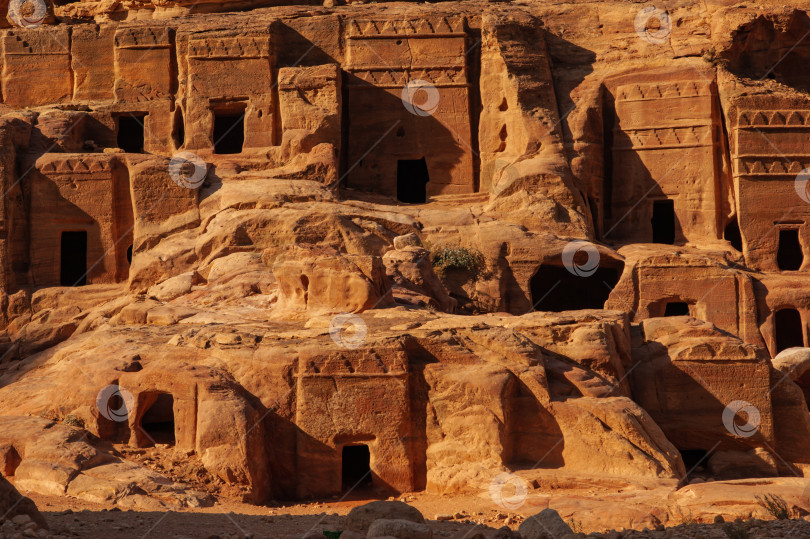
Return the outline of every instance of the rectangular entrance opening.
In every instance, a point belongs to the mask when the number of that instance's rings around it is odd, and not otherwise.
[[[245,115],[245,105],[238,107],[230,107],[226,109],[214,109],[214,126],[213,133],[215,154],[237,154],[242,152],[244,143],[245,131],[244,119]]]
[[[129,113],[118,116],[117,120],[117,146],[128,153],[144,153],[145,130],[144,125],[146,114]]]
[[[799,230],[794,229],[779,230],[777,257],[777,264],[780,270],[785,271],[796,271],[800,269],[804,261],[804,257],[801,244],[799,238]]]
[[[670,302],[666,303],[665,308],[664,317],[682,316],[687,316],[690,315],[689,304],[685,302],[679,302]]]
[[[86,284],[87,280],[87,231],[67,231],[61,233],[60,258],[60,286],[81,286]]]
[[[653,235],[652,242],[664,244],[674,244],[675,240],[675,222],[674,201],[670,200],[657,200],[653,202],[653,207],[651,223]]]
[[[776,343],[777,353],[789,348],[804,346],[804,331],[800,313],[796,309],[790,308],[784,308],[776,311],[774,318]]]
[[[397,165],[397,198],[400,202],[416,204],[427,202],[426,187],[429,180],[429,176],[428,169],[425,158],[411,160],[398,160]]]
[[[167,393],[160,393],[141,419],[141,426],[149,437],[157,444],[166,444],[173,445],[175,442],[174,400],[172,395]]]
[[[370,453],[368,445],[351,445],[342,447],[342,487],[344,491],[351,489],[363,488],[372,486],[372,477],[370,467]]]

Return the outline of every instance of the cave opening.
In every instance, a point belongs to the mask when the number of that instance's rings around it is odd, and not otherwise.
[[[684,302],[680,301],[666,302],[664,315],[665,317],[682,316],[686,316],[690,315],[689,303]]]
[[[341,467],[342,487],[344,491],[359,488],[367,488],[372,486],[372,478],[370,466],[370,451],[368,445],[362,444],[356,445],[347,445],[342,448],[341,463]]]
[[[741,233],[736,216],[725,227],[723,236],[731,245],[735,249],[741,253],[743,249]]]
[[[780,270],[785,271],[796,271],[800,269],[804,261],[804,257],[801,244],[799,238],[799,233],[798,229],[784,229],[779,231],[777,254],[777,264]]]
[[[610,294],[617,283],[621,275],[622,268],[612,267],[599,267],[587,274],[576,275],[563,266],[548,264],[542,264],[530,281],[530,287],[531,299],[534,310],[556,312],[585,309],[602,309]]]
[[[709,455],[708,451],[701,449],[690,449],[688,450],[680,450],[680,452],[684,465],[687,470],[699,471],[700,468],[706,468],[708,464],[708,459]]]
[[[147,410],[144,414],[141,420],[141,426],[144,431],[151,439],[156,444],[166,444],[173,445],[175,441],[174,397],[168,393],[159,393],[153,404]]]
[[[651,223],[653,235],[652,242],[664,244],[675,244],[675,220],[674,201],[670,200],[655,200],[653,202]]]
[[[430,179],[428,169],[425,158],[409,160],[398,160],[397,165],[397,198],[400,202],[414,204],[425,203],[427,199],[426,186]]]
[[[145,131],[144,123],[147,114],[141,113],[128,113],[117,117],[117,146],[127,153],[144,153]]]
[[[778,23],[765,17],[756,18],[738,28],[729,46],[721,53],[720,58],[727,62],[728,69],[736,75],[757,80],[773,80],[804,92],[810,91],[810,72],[804,68],[810,59],[810,45],[806,38],[810,29],[810,18],[806,12],[795,11],[788,20]]]
[[[65,231],[61,233],[60,250],[60,286],[84,286],[87,282],[87,231]]]
[[[796,309],[790,308],[785,308],[777,311],[774,316],[774,320],[776,344],[776,349],[777,353],[789,348],[796,347],[803,347],[804,343],[803,326],[800,313]]]

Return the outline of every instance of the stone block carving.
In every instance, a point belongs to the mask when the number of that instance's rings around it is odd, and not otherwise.
[[[67,28],[46,29],[18,29],[6,31],[3,37],[3,63],[2,80],[3,100],[6,104],[17,107],[33,106],[70,100],[73,92],[70,68],[70,36]]]
[[[176,77],[173,58],[174,50],[171,29],[164,27],[155,28],[143,27],[117,29],[114,37],[115,49],[115,100],[119,102],[142,102],[171,98]]]
[[[800,193],[802,171],[810,166],[810,155],[806,142],[810,134],[810,109],[801,109],[805,104],[796,99],[775,101],[765,97],[741,100],[735,110],[732,136],[734,178],[739,186],[739,224],[745,247],[746,261],[751,267],[766,271],[781,271],[789,269],[783,262],[780,268],[780,252],[787,248],[785,235],[795,231],[802,245],[808,245],[810,234],[807,223],[810,218],[810,208],[807,202],[807,193]]]
[[[465,25],[463,17],[441,17],[419,21],[399,20],[352,20],[348,27],[347,76],[345,83],[350,114],[354,119],[349,128],[348,161],[352,168],[346,183],[351,187],[384,193],[406,202],[420,202],[433,195],[474,192],[475,187],[472,163],[472,141]]]
[[[188,58],[271,58],[270,41],[268,37],[223,37],[221,38],[205,38],[188,40]]]
[[[716,240],[720,235],[718,208],[721,185],[722,157],[721,142],[722,136],[715,84],[711,81],[689,79],[655,82],[648,82],[652,77],[641,75],[641,81],[617,85],[614,90],[616,123],[612,135],[611,157],[612,167],[605,179],[610,208],[604,212],[611,216],[605,225],[611,237],[625,241],[674,243]]]

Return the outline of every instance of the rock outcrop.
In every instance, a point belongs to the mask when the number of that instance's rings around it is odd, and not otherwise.
[[[14,521],[15,525],[23,523],[27,520],[42,528],[48,528],[45,520],[33,502],[28,498],[24,496],[4,477],[0,477],[0,525],[7,521]],[[5,459],[5,469],[3,475],[7,475],[10,466],[9,459]]]
[[[673,8],[603,2],[483,2],[399,3],[180,2],[36,2],[35,17],[12,1],[2,29],[0,113],[0,459],[0,511],[18,491],[146,510],[200,507],[221,498],[260,503],[273,499],[341,496],[360,488],[379,496],[420,490],[440,496],[488,494],[498,507],[511,504],[503,485],[543,490],[542,472],[636,481],[682,502],[710,494],[743,479],[782,480],[810,472],[810,288],[808,158],[803,149],[810,127],[810,79],[805,74],[810,4],[786,8],[771,0],[749,5],[689,0]],[[382,502],[354,510],[347,520],[346,536],[432,537],[433,530],[415,510]],[[525,538],[572,532],[546,499],[520,527]],[[632,523],[652,526],[651,511],[632,507]]]

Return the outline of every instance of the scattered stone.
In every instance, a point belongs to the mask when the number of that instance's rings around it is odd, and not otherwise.
[[[367,533],[367,538],[373,538],[392,537],[398,539],[432,539],[433,535],[432,530],[427,524],[422,524],[406,520],[386,519],[377,519],[370,526]]]
[[[406,247],[411,246],[421,247],[422,243],[420,239],[417,234],[413,233],[409,233],[409,234],[398,236],[394,238],[393,243],[394,249],[400,250]]]
[[[537,514],[527,518],[520,526],[518,531],[524,539],[547,539],[561,537],[574,532],[570,527],[560,516],[555,510],[548,508]]]
[[[344,530],[362,533],[367,533],[369,528],[373,522],[379,519],[392,520],[404,520],[420,524],[424,524],[424,518],[418,510],[402,502],[396,501],[376,501],[353,508],[346,517]]]

